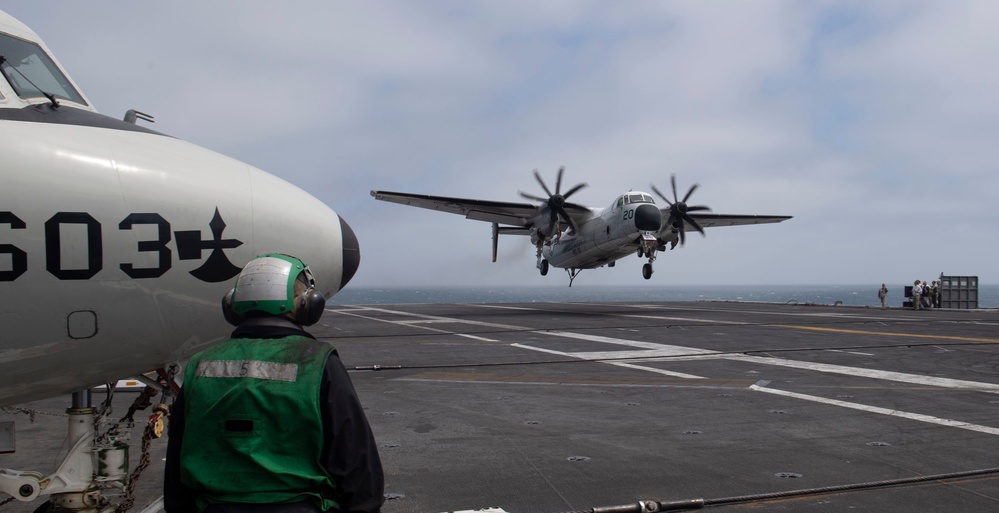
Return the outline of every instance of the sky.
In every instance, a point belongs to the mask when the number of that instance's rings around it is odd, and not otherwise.
[[[906,284],[947,275],[978,275],[983,285],[999,283],[999,30],[999,3],[988,1],[503,1],[289,1],[0,2],[0,7],[36,31],[99,111],[116,118],[132,107],[155,116],[153,129],[249,163],[310,191],[348,221],[361,243],[361,266],[350,286],[567,286],[568,278],[558,268],[541,277],[527,237],[500,237],[498,263],[491,263],[491,225],[458,216],[375,201],[370,189],[521,202],[518,192],[543,193],[531,174],[536,168],[551,186],[560,165],[566,167],[564,188],[586,182],[571,201],[602,208],[628,190],[667,189],[674,173],[682,195],[694,183],[701,184],[689,203],[710,206],[715,213],[794,216],[781,224],[716,228],[689,235],[684,246],[658,255],[652,280],[642,279],[643,258],[627,257],[612,268],[583,271],[572,285],[685,285]]]

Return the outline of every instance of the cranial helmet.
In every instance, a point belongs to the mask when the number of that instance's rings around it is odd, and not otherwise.
[[[281,254],[265,254],[257,257],[246,264],[238,276],[235,285],[222,299],[223,314],[229,323],[237,325],[250,316],[285,316],[298,324],[306,326],[315,324],[323,314],[325,303],[325,298],[322,293],[315,289],[315,281],[309,267],[297,258]]]

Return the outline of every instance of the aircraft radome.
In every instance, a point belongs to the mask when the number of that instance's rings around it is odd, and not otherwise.
[[[350,228],[333,210],[306,192],[262,170],[136,124],[137,119],[151,121],[151,117],[131,110],[122,120],[99,114],[35,33],[21,22],[0,10],[0,178],[0,295],[0,407],[76,391],[162,368],[224,339],[231,330],[221,315],[220,301],[243,264],[258,254],[272,252],[293,254],[311,265],[320,290],[329,297],[350,281],[359,263],[358,241]],[[79,482],[62,479],[69,474],[87,474],[78,468],[54,479],[0,471],[0,489],[22,500],[61,492],[88,493],[91,475]]]
[[[537,267],[542,275],[547,275],[550,266],[566,269],[569,276],[569,285],[581,270],[615,266],[616,261],[631,254],[647,260],[642,270],[645,279],[651,278],[657,253],[684,244],[689,227],[703,234],[706,227],[775,223],[790,219],[792,216],[710,214],[707,206],[688,206],[687,202],[699,185],[693,185],[682,198],[678,197],[675,175],[671,177],[672,201],[652,184],[651,189],[668,205],[659,209],[650,193],[633,191],[618,195],[607,208],[592,208],[568,202],[569,197],[587,185],[582,182],[562,193],[563,166],[558,172],[553,193],[536,170],[533,174],[547,196],[543,197],[520,192],[521,197],[539,202],[539,204],[492,201],[373,190],[370,195],[379,200],[462,215],[469,219],[492,223],[492,255],[495,263],[499,234],[514,234],[529,235],[537,250]]]

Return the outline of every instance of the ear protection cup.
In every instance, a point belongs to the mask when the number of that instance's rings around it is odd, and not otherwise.
[[[244,316],[236,312],[233,307],[233,301],[232,299],[236,288],[233,288],[224,295],[221,302],[222,304],[222,309],[225,320],[234,326],[238,326],[244,319]]]
[[[299,297],[298,303],[295,312],[295,322],[303,326],[310,326],[318,322],[324,312],[325,306],[325,296],[310,285]]]

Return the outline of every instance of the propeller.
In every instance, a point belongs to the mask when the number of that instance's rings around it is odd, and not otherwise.
[[[566,201],[571,195],[588,186],[586,183],[580,183],[570,189],[563,194],[561,191],[562,180],[565,167],[563,166],[558,169],[555,191],[553,194],[542,178],[539,172],[535,168],[534,176],[545,192],[549,196],[545,198],[519,191],[519,194],[524,198],[545,203],[551,211],[555,212],[558,218],[560,218],[568,224],[575,233],[577,226],[575,222],[565,209],[566,205],[576,207],[578,207]]]
[[[653,185],[650,184],[653,191],[669,205],[670,209],[670,215],[666,223],[678,229],[680,244],[683,245],[685,241],[685,222],[704,235],[704,230],[689,213],[697,211],[710,211],[710,208],[706,206],[688,206],[687,202],[693,193],[700,185],[696,183],[692,185],[682,200],[678,200],[675,174],[672,174],[671,180],[673,195],[673,200],[672,202],[661,192]]]

